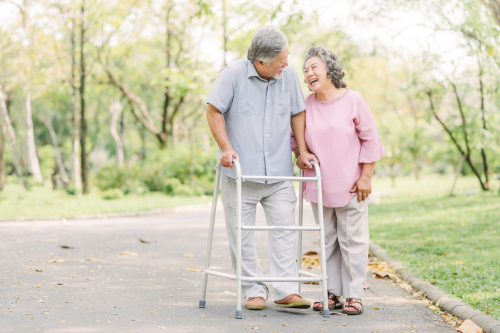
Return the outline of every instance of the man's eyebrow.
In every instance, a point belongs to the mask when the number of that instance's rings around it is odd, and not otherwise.
[[[285,57],[280,60],[282,60],[286,59],[290,53],[289,51],[288,53]]]

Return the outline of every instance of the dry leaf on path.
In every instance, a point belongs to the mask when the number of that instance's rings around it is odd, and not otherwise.
[[[463,322],[457,329],[458,332],[465,333],[481,333],[483,332],[482,328],[477,325],[469,319],[468,319],[464,321]]]
[[[411,285],[406,283],[400,283],[399,286],[400,287],[406,290],[407,292],[411,293],[415,292],[414,291]]]
[[[138,238],[141,243],[152,243],[149,241],[147,241],[141,238]]]
[[[182,269],[185,271],[194,272],[202,272],[202,270],[198,268],[194,267],[190,267]]]
[[[87,261],[98,261],[99,259],[93,257],[89,257],[89,258],[84,259]]]
[[[127,256],[139,256],[139,254],[134,252],[128,251],[127,251],[120,252],[120,255]]]
[[[400,277],[394,274],[386,272],[374,272],[376,278],[389,278],[393,280],[398,283],[402,281]]]
[[[346,316],[348,315],[340,312],[330,312],[330,315],[337,315]]]
[[[72,249],[74,248],[67,245],[60,245],[58,246],[64,249]]]
[[[318,252],[314,251],[309,251],[305,253],[304,252],[303,256],[318,256]]]

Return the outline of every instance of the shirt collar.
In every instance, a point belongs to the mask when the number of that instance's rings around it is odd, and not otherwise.
[[[247,69],[248,74],[248,78],[254,76],[261,79],[253,63],[249,60],[248,61]]]
[[[277,81],[276,79],[272,78],[268,81],[260,77],[253,63],[252,64],[250,60],[246,60],[248,61],[247,70],[248,74],[248,78],[250,78],[254,76],[261,80],[261,81],[265,81],[271,83],[273,83]]]

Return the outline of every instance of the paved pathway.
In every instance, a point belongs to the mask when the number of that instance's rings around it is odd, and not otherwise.
[[[57,222],[34,222],[0,223],[0,332],[106,332],[323,332],[457,332],[440,317],[389,280],[375,279],[369,273],[368,282],[371,286],[364,294],[365,313],[361,316],[346,316],[334,315],[326,320],[313,310],[285,310],[272,307],[272,295],[264,311],[243,311],[244,320],[234,320],[235,288],[233,281],[210,277],[206,309],[198,309],[201,273],[182,270],[190,267],[203,268],[208,225],[209,208],[180,214],[137,218]],[[227,242],[221,209],[217,219],[212,261],[214,269],[231,272]],[[258,249],[264,271],[268,274],[267,255],[267,236],[264,231],[257,234]],[[303,296],[311,300],[319,299],[322,291],[318,285],[302,285]],[[315,232],[305,232],[304,251],[317,249]],[[313,224],[311,211],[306,209],[306,224]],[[265,224],[263,212],[258,209],[258,224]],[[124,256],[119,254],[125,251],[135,252],[140,256]],[[62,249],[59,245],[69,245],[72,249]],[[152,242],[142,244],[138,238]]]

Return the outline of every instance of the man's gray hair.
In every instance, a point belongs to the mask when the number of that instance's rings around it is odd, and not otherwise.
[[[266,25],[256,31],[253,37],[247,52],[247,57],[249,61],[255,64],[258,59],[269,65],[288,45],[288,41],[285,33],[281,31],[278,27],[271,25]]]
[[[337,89],[342,88],[347,88],[346,84],[342,80],[345,74],[342,68],[342,66],[335,53],[324,48],[320,46],[311,46],[307,52],[304,57],[303,68],[304,70],[307,61],[313,57],[317,56],[321,58],[325,64],[327,69],[327,77],[331,79],[332,82]]]

